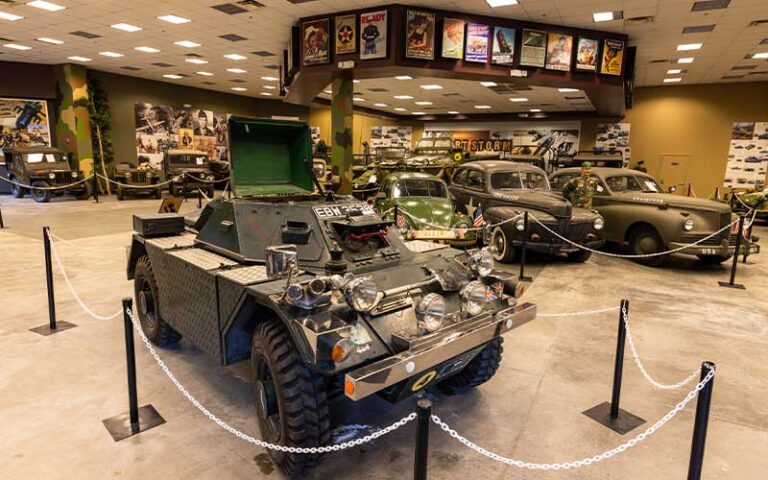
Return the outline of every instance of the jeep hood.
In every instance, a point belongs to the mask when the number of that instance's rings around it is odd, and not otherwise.
[[[498,190],[494,192],[494,196],[517,206],[528,209],[542,211],[556,217],[570,217],[572,212],[572,205],[557,193],[545,191],[538,191],[518,189],[512,190]]]
[[[411,215],[431,224],[448,228],[452,226],[451,223],[454,212],[453,202],[447,198],[421,197],[406,197],[395,199],[394,204]],[[429,225],[417,224],[417,228],[431,229]],[[413,218],[407,217],[410,223],[418,223]]]
[[[646,203],[650,205],[655,205],[686,210],[694,210],[712,212],[723,214],[731,212],[731,209],[727,204],[711,200],[705,199],[682,196],[669,193],[622,192],[614,194],[617,198],[625,200],[631,203]]]

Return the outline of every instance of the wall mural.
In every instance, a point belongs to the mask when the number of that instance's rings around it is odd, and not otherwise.
[[[724,183],[724,187],[737,188],[750,188],[761,189],[765,188],[766,173],[768,165],[768,122],[738,122],[733,124]]]
[[[631,127],[630,123],[618,123],[606,124],[600,123],[597,127],[597,136],[595,146],[596,150],[611,151],[619,151],[623,154],[624,165],[628,165],[631,156],[630,139],[630,131]]]
[[[375,149],[383,147],[403,147],[410,150],[412,142],[412,127],[404,126],[373,126],[371,129],[371,148]]]
[[[513,145],[515,153],[524,154],[539,155],[543,156],[545,160],[549,161],[560,156],[571,156],[577,153],[579,145],[579,129],[543,128],[536,128],[532,129],[517,129],[513,130]]]
[[[17,99],[0,98],[0,148],[36,146],[51,146],[51,140],[46,101]]]
[[[145,103],[135,103],[135,115],[137,156],[156,165],[161,165],[164,151],[171,149],[182,149],[199,150],[207,153],[212,160],[229,162],[228,114],[201,109],[181,108]]]

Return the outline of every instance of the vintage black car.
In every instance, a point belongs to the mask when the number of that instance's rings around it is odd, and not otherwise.
[[[28,191],[36,202],[49,202],[54,195],[60,195],[67,191],[80,200],[88,199],[91,193],[90,182],[77,182],[82,178],[80,172],[75,171],[71,168],[66,153],[58,149],[47,147],[27,147],[23,148],[11,148],[2,150],[8,173],[8,179],[17,183],[34,187],[42,187],[39,189],[22,187],[14,184],[11,189],[14,198],[22,198]],[[68,186],[72,187],[59,190],[50,190],[46,188]]]
[[[163,174],[161,167],[152,165],[149,161],[145,161],[136,166],[126,162],[118,163],[115,168],[113,176],[118,185],[116,187],[116,195],[118,200],[124,200],[126,196],[142,196],[151,195],[160,200],[162,193]]]
[[[536,306],[515,300],[523,291],[516,278],[494,270],[491,256],[480,250],[466,252],[449,248],[417,254],[407,248],[392,221],[383,220],[367,203],[348,197],[321,194],[313,185],[309,129],[305,123],[230,117],[233,199],[218,198],[209,203],[196,221],[185,228],[183,217],[174,214],[134,217],[135,228],[128,263],[128,278],[134,280],[137,314],[146,337],[160,346],[186,339],[224,365],[250,360],[254,395],[261,434],[265,441],[286,446],[317,447],[331,442],[330,400],[357,401],[375,394],[395,402],[439,383],[447,389],[477,387],[493,377],[501,361],[503,334],[535,319]],[[319,456],[268,450],[274,461],[286,474],[297,477],[317,463]]]
[[[479,207],[487,224],[496,224],[527,211],[550,229],[573,242],[593,249],[602,246],[604,219],[597,213],[586,209],[574,207],[560,195],[551,192],[545,171],[532,165],[506,161],[477,161],[467,163],[459,167],[454,174],[450,188],[460,210],[474,218]],[[534,251],[550,254],[566,254],[570,261],[585,262],[590,256],[591,252],[579,248],[553,235],[535,221],[529,220],[527,248]],[[503,262],[513,262],[519,255],[522,245],[524,226],[522,217],[514,221],[507,222],[492,229],[489,240],[497,260]]]
[[[214,193],[214,184],[216,180],[211,165],[211,160],[206,152],[191,150],[169,150],[164,153],[163,165],[165,176],[170,180],[169,189],[172,196],[185,196],[196,193],[198,189],[206,193],[207,197],[212,197]]]

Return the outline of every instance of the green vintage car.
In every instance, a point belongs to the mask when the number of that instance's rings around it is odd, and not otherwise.
[[[381,189],[375,197],[375,206],[385,219],[394,220],[395,205],[401,213],[406,225],[401,230],[407,240],[425,240],[448,244],[454,247],[471,247],[477,244],[477,231],[471,230],[472,222],[469,216],[456,212],[455,204],[444,181],[431,174],[412,172],[397,172],[387,176],[383,181]]]

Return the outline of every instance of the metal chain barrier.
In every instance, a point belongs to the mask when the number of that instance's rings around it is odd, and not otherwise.
[[[160,187],[170,184],[174,180],[168,180],[160,183],[149,185],[137,185],[125,184],[114,180],[97,173],[96,176],[112,184],[125,188],[140,189],[144,189],[148,190],[150,189],[154,190]]]
[[[253,437],[234,428],[216,416],[198,401],[179,381],[159,356],[141,328],[130,309],[126,310],[126,312],[139,335],[152,356],[163,371],[170,380],[182,394],[186,398],[201,412],[224,430],[241,439],[261,447],[284,452],[302,454],[313,454],[334,452],[358,446],[375,440],[400,428],[417,418],[417,414],[414,412],[404,417],[398,421],[384,428],[363,437],[342,443],[317,447],[296,447],[269,443]]]
[[[696,378],[699,373],[697,370],[680,382],[673,384],[663,384],[653,379],[646,369],[639,356],[628,322],[628,314],[625,306],[621,311],[622,319],[626,329],[626,336],[635,363],[645,379],[655,388],[661,390],[671,390],[678,389],[688,384]]]
[[[73,183],[66,185],[62,186],[50,187],[43,187],[27,185],[9,179],[4,177],[0,176],[0,180],[2,180],[13,185],[27,189],[32,190],[48,191],[65,190],[77,185],[81,184],[93,178],[93,173]]]
[[[631,439],[608,451],[586,458],[570,462],[556,463],[533,463],[507,457],[492,452],[478,445],[460,434],[436,415],[431,416],[432,421],[452,437],[467,447],[493,460],[515,467],[532,470],[568,470],[587,466],[610,458],[635,446],[652,435],[683,410],[714,377],[716,372],[712,367],[709,372],[701,382],[692,390],[670,411],[647,429]]]
[[[597,254],[617,258],[647,258],[666,255],[682,251],[688,248],[696,246],[718,235],[727,230],[731,229],[735,224],[739,222],[739,218],[733,221],[729,224],[717,231],[695,242],[673,249],[665,251],[646,254],[617,254],[593,249],[577,243],[559,234],[548,227],[533,215],[529,215],[533,220],[554,236],[576,247]]]

